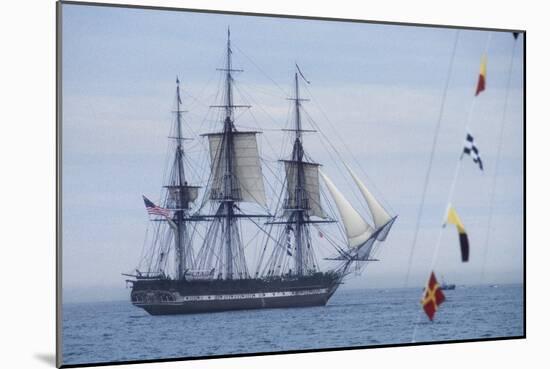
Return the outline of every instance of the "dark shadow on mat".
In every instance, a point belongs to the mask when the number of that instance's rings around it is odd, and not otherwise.
[[[56,359],[55,354],[51,353],[35,353],[34,356],[37,359],[41,361],[54,367],[56,366]]]

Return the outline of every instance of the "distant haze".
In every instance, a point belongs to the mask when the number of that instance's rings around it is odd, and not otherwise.
[[[207,167],[205,141],[196,135],[221,128],[221,122],[208,106],[219,102],[220,72],[214,70],[222,66],[228,25],[231,29],[234,66],[246,70],[236,75],[236,102],[253,105],[251,110],[237,114],[236,126],[264,131],[259,142],[265,163],[282,175],[276,160],[289,155],[288,136],[277,130],[290,126],[289,104],[296,61],[311,84],[302,84],[303,95],[312,101],[304,103],[306,128],[311,129],[311,118],[323,133],[306,135],[305,150],[319,164],[351,202],[367,217],[362,198],[322,135],[328,136],[344,161],[349,163],[391,213],[399,216],[386,242],[382,243],[375,257],[381,261],[370,263],[360,276],[353,273],[346,279],[346,288],[403,287],[427,167],[456,31],[452,29],[320,21],[68,5],[63,7],[63,169],[63,232],[63,285],[67,301],[123,299],[128,296],[122,272],[132,272],[139,263],[149,222],[141,198],[142,193],[158,203],[167,159],[168,136],[173,119],[175,80],[178,75],[182,83],[185,118],[185,135],[196,139],[186,143],[190,166],[188,181],[204,185]],[[470,263],[461,263],[456,229],[447,226],[434,270],[448,282],[462,284],[523,282],[523,168],[523,39],[520,35],[515,50],[500,165],[497,174],[494,211],[485,266],[482,262],[488,228],[489,200],[498,144],[498,135],[503,119],[505,89],[514,40],[510,32],[493,32],[488,51],[487,89],[476,98],[470,125],[486,169],[482,173],[468,156],[464,159],[453,202],[467,229],[471,247]],[[473,100],[479,65],[489,34],[485,31],[461,30],[459,38],[417,244],[413,260],[410,285],[421,286],[429,274],[436,238],[441,226],[453,173],[465,136],[465,122]],[[281,190],[274,174],[264,169],[269,198]],[[314,241],[324,247],[318,258],[330,256],[326,242],[314,233]],[[246,251],[252,265],[260,245],[251,244]]]

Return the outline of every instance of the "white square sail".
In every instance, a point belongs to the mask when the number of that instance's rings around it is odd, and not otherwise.
[[[257,132],[233,132],[233,157],[232,155],[233,190],[237,190],[238,195],[233,197],[238,201],[249,202],[253,202],[265,207],[267,202],[265,192],[257,142],[256,137]],[[208,134],[212,174],[211,189],[211,198],[215,199],[219,197],[218,194],[223,193],[223,177],[225,170],[225,161],[223,143],[223,133],[216,133],[212,134]]]

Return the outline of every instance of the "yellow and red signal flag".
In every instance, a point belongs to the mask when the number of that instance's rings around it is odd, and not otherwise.
[[[475,95],[476,96],[480,93],[485,90],[486,84],[487,64],[487,58],[485,54],[482,58],[480,68],[479,76],[477,85]]]
[[[433,271],[432,270],[428,284],[424,291],[424,295],[422,301],[423,309],[427,315],[432,322],[435,314],[439,307],[445,300],[445,296],[437,280]]]

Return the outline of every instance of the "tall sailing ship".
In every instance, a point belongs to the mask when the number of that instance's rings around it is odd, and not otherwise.
[[[292,151],[281,161],[283,169],[280,194],[272,210],[268,208],[257,135],[261,132],[237,129],[235,110],[248,107],[234,103],[233,74],[239,70],[233,67],[230,35],[228,30],[225,65],[221,70],[224,75],[223,103],[212,107],[222,110],[218,131],[204,134],[209,146],[209,175],[203,192],[199,186],[190,185],[185,159],[180,87],[177,79],[175,122],[170,138],[175,142],[168,182],[164,187],[161,206],[143,197],[153,225],[153,241],[147,246],[142,262],[135,273],[123,274],[130,277],[132,304],[154,315],[196,313],[244,309],[304,307],[325,305],[351,270],[352,264],[363,264],[372,260],[371,255],[376,242],[385,240],[396,218],[386,211],[354,172],[344,164],[347,172],[359,190],[366,205],[372,217],[372,226],[359,212],[304,150],[303,134],[313,131],[303,128],[300,89],[301,72],[296,65],[292,102],[293,127],[285,130],[292,138]],[[325,240],[333,249],[333,254],[325,258],[332,267],[323,271],[319,264],[313,233],[329,226],[338,226],[344,236],[340,242],[326,235]],[[250,265],[245,252],[246,246],[257,247],[259,256],[255,266]],[[261,236],[246,241],[245,227],[254,227]],[[251,212],[242,204],[257,204],[264,212]],[[328,216],[326,209],[336,206],[339,216]],[[320,178],[324,183],[332,202],[322,189]]]

